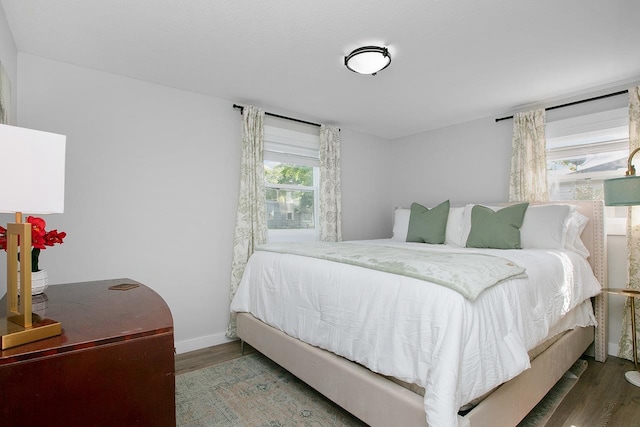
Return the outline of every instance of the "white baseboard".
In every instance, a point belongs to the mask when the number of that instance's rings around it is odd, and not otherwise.
[[[234,341],[235,339],[228,339],[224,333],[219,334],[209,335],[192,339],[175,342],[175,349],[177,354],[180,354],[205,348]]]

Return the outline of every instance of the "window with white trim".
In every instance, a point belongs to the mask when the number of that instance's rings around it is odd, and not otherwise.
[[[624,176],[629,152],[628,129],[628,108],[620,108],[561,120],[547,122],[546,129],[547,165],[550,200],[593,200],[604,199],[603,180],[610,178]],[[611,231],[617,233],[626,215],[627,208],[607,207],[608,225]]]
[[[317,127],[300,125],[296,123],[283,123],[277,120],[269,120],[275,124],[264,124],[264,153],[265,189],[268,235],[268,242],[295,241],[312,241],[318,238],[317,228],[319,187],[319,131]]]

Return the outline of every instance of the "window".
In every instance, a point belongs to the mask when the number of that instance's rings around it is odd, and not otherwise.
[[[319,184],[319,128],[294,123],[283,123],[278,121],[274,124],[265,123],[264,138],[264,156],[265,184],[268,237],[268,242],[317,240],[317,228]]]
[[[628,109],[621,108],[562,120],[548,122],[546,127],[548,183],[551,200],[590,200],[604,199],[603,181],[608,178],[624,176],[629,152],[628,131]],[[626,208],[607,207],[608,227],[617,234],[622,219],[626,217]]]
[[[547,164],[550,195],[551,200],[596,199],[603,199],[603,179],[624,175],[628,153],[628,113],[626,109],[617,109],[548,123],[546,131],[547,141]]]
[[[317,189],[314,183],[318,181],[317,172],[319,168],[296,164],[265,160],[265,176],[267,219],[268,228],[273,230],[278,229],[315,229],[315,213]]]

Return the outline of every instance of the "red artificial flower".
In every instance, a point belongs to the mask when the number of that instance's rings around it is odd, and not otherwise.
[[[7,246],[6,247],[7,243],[6,232],[7,231],[4,227],[0,226],[0,249],[5,250],[6,250]]]
[[[52,230],[48,232],[47,232],[44,237],[44,245],[48,246],[52,246],[56,244],[62,244],[63,240],[66,236],[66,232],[60,232],[59,234],[57,230]]]
[[[52,246],[56,244],[62,244],[63,240],[66,236],[66,232],[59,232],[56,230],[45,231],[46,223],[43,218],[28,216],[26,221],[31,224],[32,241],[31,245],[33,248],[31,252],[32,264],[32,271],[34,272],[39,271],[38,263],[40,250],[44,249],[48,246]],[[7,244],[6,229],[0,226],[0,249],[5,250],[7,249]]]
[[[44,249],[44,238],[46,234],[45,228],[46,224],[45,220],[41,218],[30,216],[27,217],[27,222],[31,223],[32,229],[31,231],[32,235],[32,246],[40,249]]]

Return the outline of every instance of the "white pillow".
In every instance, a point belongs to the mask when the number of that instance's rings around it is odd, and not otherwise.
[[[462,230],[460,238],[460,246],[466,247],[466,243],[470,232],[471,226],[471,213],[472,209],[475,204],[468,204],[464,207]],[[499,209],[499,207],[494,207],[483,205],[490,208],[495,211]]]
[[[463,231],[463,224],[465,209],[465,207],[450,207],[447,223],[445,240],[445,244],[449,245],[453,245],[463,247],[466,241],[462,241]]]
[[[579,254],[585,258],[588,258],[590,254],[580,237],[588,222],[589,218],[574,210],[570,215],[567,222],[567,231],[565,245],[565,249],[573,251]]]
[[[410,217],[410,209],[396,208],[394,215],[393,233],[392,238],[394,240],[406,242],[406,238],[408,233],[408,229]]]
[[[573,210],[571,206],[566,204],[552,204],[548,205],[530,205],[525,214],[522,226],[520,230],[521,236],[521,247],[524,249],[563,249],[565,245],[568,219]]]

